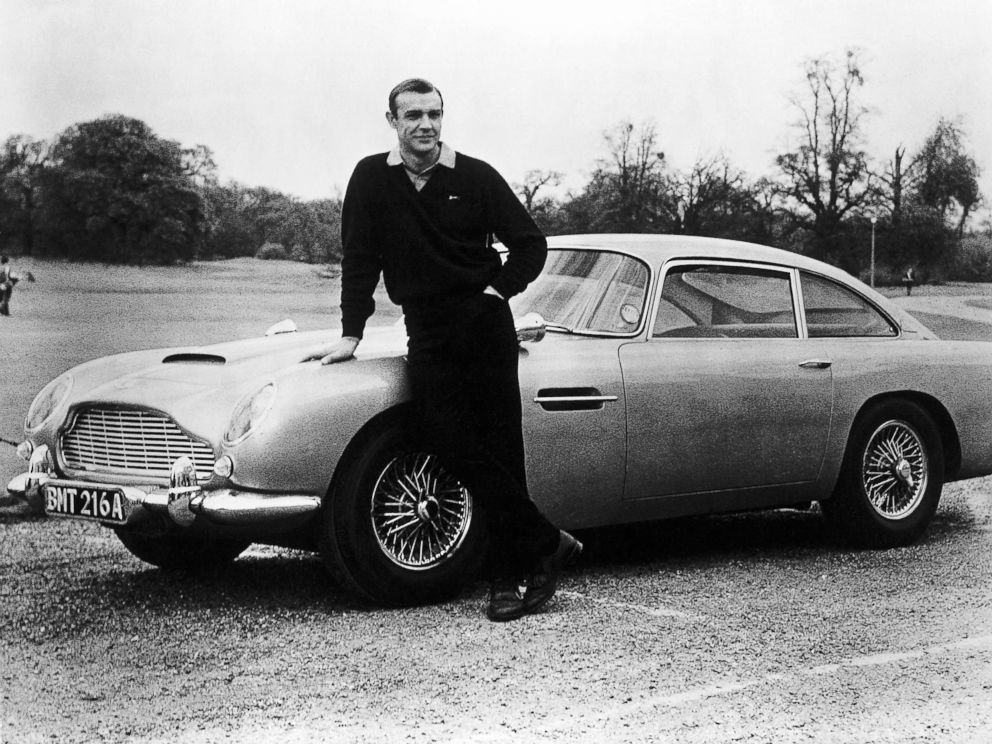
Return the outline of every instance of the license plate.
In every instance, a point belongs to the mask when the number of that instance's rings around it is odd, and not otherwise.
[[[49,514],[96,520],[103,522],[123,524],[127,521],[124,493],[119,489],[55,483],[45,484],[46,503],[45,510]]]

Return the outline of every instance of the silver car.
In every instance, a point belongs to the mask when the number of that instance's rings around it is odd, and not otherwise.
[[[836,268],[796,254],[747,243],[675,236],[591,235],[553,238],[542,277],[511,302],[518,324],[528,475],[532,497],[556,524],[572,529],[681,516],[820,503],[825,517],[843,539],[860,546],[895,547],[918,539],[935,513],[943,482],[992,474],[992,343],[943,341],[868,287]],[[299,333],[287,320],[258,338],[208,346],[128,353],[83,363],[50,382],[30,405],[21,452],[30,466],[8,486],[12,494],[43,501],[49,515],[104,523],[136,557],[163,568],[196,569],[232,560],[252,542],[319,550],[332,574],[346,587],[378,603],[428,602],[455,593],[478,568],[486,551],[485,509],[443,466],[443,455],[422,450],[410,415],[403,325],[367,331],[357,360],[329,366],[299,360],[340,331]]]

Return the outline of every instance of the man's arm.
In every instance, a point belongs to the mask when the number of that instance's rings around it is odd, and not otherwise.
[[[364,160],[356,168],[349,182],[342,208],[341,226],[343,247],[341,288],[342,336],[362,339],[366,322],[375,310],[374,292],[381,274],[381,260],[372,235],[372,223],[368,193],[370,175],[367,168],[363,168]]]
[[[375,310],[374,294],[381,272],[381,262],[371,236],[371,226],[365,184],[366,176],[360,162],[350,179],[343,204],[341,224],[343,252],[342,261],[341,286],[342,339],[316,349],[302,361],[320,360],[322,364],[330,364],[347,360],[352,358],[361,340],[366,322]]]
[[[547,243],[546,239],[512,189],[495,169],[491,169],[491,183],[489,191],[491,203],[492,230],[498,240],[505,245],[508,251],[508,256],[500,272],[490,285],[504,300],[520,293],[539,275],[544,266],[547,254]]]

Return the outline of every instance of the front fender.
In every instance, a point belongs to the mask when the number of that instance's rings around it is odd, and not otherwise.
[[[230,446],[222,443],[220,454],[229,456],[234,463],[234,470],[230,480],[235,487],[264,491],[287,491],[323,495],[348,444],[368,421],[377,415],[410,399],[405,360],[399,356],[362,361],[356,360],[330,365],[308,362],[276,376],[277,396],[273,407],[252,434],[238,445]]]

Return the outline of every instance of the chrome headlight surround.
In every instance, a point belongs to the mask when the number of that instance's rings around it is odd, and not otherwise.
[[[43,425],[49,421],[56,410],[66,401],[73,387],[73,378],[71,374],[64,373],[47,384],[37,395],[29,408],[25,421],[25,429],[29,434],[38,431]]]
[[[235,405],[228,425],[223,437],[224,443],[230,446],[239,444],[249,437],[257,428],[271,409],[276,398],[277,390],[274,382],[268,382],[257,390],[245,396]]]

